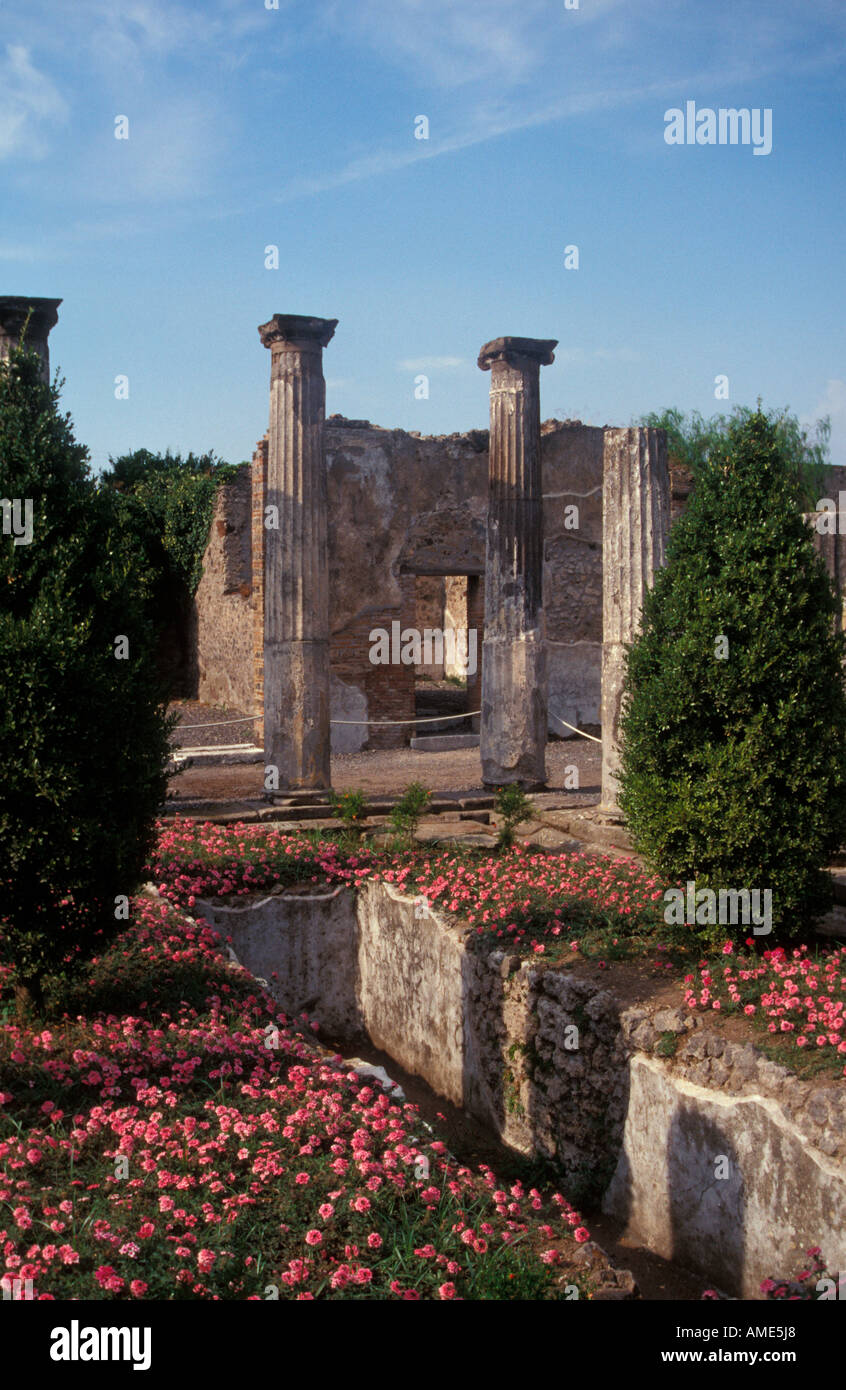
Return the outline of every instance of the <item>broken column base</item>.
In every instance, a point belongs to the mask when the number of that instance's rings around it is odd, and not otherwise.
[[[482,673],[482,705],[480,743],[483,785],[488,789],[517,783],[526,791],[540,791],[546,787],[547,693],[546,647],[541,632],[531,632],[519,638],[486,638],[483,644]]]
[[[329,645],[327,640],[304,640],[266,644],[264,674],[265,704],[265,766],[278,769],[278,785],[265,788],[272,792],[327,790],[331,785],[330,759],[329,662]]]
[[[584,844],[591,844],[603,849],[617,849],[629,852],[634,852],[633,842],[622,818],[615,812],[608,815],[604,814],[601,807],[592,807],[581,810],[564,809],[544,812],[541,816],[542,823],[572,836]]]

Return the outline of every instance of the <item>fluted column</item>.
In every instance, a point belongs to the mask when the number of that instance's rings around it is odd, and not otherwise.
[[[48,336],[58,319],[58,306],[62,303],[62,299],[30,298],[19,296],[0,296],[0,360],[8,359],[13,349],[18,347],[23,329],[29,315],[25,345],[37,351],[42,361],[42,374],[45,380],[49,380],[49,359]]]
[[[259,328],[262,343],[272,351],[266,501],[264,594],[264,723],[265,765],[278,768],[278,789],[325,788],[330,786],[329,642],[327,494],[323,431],[325,412],[325,385],[322,368],[322,351],[331,339],[338,321],[279,313]]]
[[[540,445],[539,369],[552,361],[556,341],[505,337],[488,342],[479,353],[478,367],[491,371],[489,471],[485,593],[485,624],[482,663],[482,709],[480,735],[483,783],[490,787],[516,782],[526,789],[538,789],[546,783],[545,751],[547,732],[547,665],[542,591],[543,571],[543,514]]]
[[[655,572],[664,565],[670,513],[670,492],[666,432],[650,428],[618,428],[604,431],[603,474],[603,634],[601,688],[602,778],[600,811],[619,819],[617,774],[620,764],[619,727],[625,667],[625,649],[638,630],[644,594],[653,584]]]

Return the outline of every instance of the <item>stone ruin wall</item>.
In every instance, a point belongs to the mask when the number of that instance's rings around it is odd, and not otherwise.
[[[195,597],[196,629],[196,662],[199,698],[210,704],[227,706],[253,713],[255,700],[252,661],[252,544],[250,531],[251,483],[249,470],[241,469],[232,481],[221,486],[216,497],[209,538],[203,561],[203,572]]]
[[[488,466],[487,430],[433,438],[330,416],[325,428],[329,505],[332,713],[333,719],[413,720],[415,668],[403,665],[370,664],[370,630],[399,621],[403,627],[443,626],[444,579],[469,575],[465,598],[470,626],[478,628],[478,652],[481,659]],[[601,637],[601,527],[602,429],[571,422],[548,421],[543,427],[546,621],[550,655],[550,710],[575,724],[598,726]],[[198,698],[260,715],[263,701],[263,518],[267,438],[259,442],[251,464],[219,492],[196,599]],[[406,745],[413,727],[335,726],[331,732],[334,752]],[[579,529],[564,528],[566,505],[579,506]],[[468,687],[468,709],[478,708],[478,674]],[[460,586],[450,586],[453,606],[462,612]],[[567,733],[552,720],[550,730]]]
[[[478,629],[478,654],[481,659],[488,466],[487,430],[444,436],[423,436],[332,416],[325,424],[329,512],[332,719],[354,720],[413,720],[415,669],[408,665],[371,665],[369,633],[374,628],[442,626],[445,602]],[[544,513],[544,601],[549,658],[549,732],[565,736],[569,732],[553,715],[594,732],[599,725],[602,627],[602,461],[604,430],[575,422],[547,421],[542,426]],[[256,714],[255,738],[260,744],[263,691],[263,515],[267,459],[267,436],[258,443],[252,463],[219,490],[195,603],[197,698]],[[413,731],[412,725],[385,727],[349,724],[332,726],[333,752],[404,746]],[[846,589],[846,537],[815,535],[815,543],[842,595]],[[690,478],[679,469],[672,473],[672,521],[682,513],[690,492]],[[828,496],[846,489],[846,468],[832,468]],[[468,683],[468,709],[479,708],[479,674]],[[579,528],[565,527],[568,505],[579,506]],[[442,670],[423,668],[421,674],[440,677]],[[453,576],[470,576],[463,589]]]

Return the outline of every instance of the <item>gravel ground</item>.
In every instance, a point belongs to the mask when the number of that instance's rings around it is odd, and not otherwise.
[[[405,749],[339,755],[332,758],[333,785],[340,789],[361,787],[369,791],[397,792],[403,790],[413,780],[421,781],[433,790],[472,794],[482,791],[480,759],[478,747],[438,753],[423,753]],[[580,791],[574,794],[574,805],[590,794],[600,794],[601,750],[599,745],[575,739],[547,744],[547,770],[549,791],[563,791],[567,766],[576,765],[579,770]]]
[[[208,724],[219,724],[225,721],[245,719],[245,711],[222,706],[203,704],[196,701],[176,701],[169,704],[168,711],[179,715],[180,723],[171,736],[172,745],[178,747],[203,747],[253,743],[259,721],[230,724],[226,727],[194,728]]]
[[[243,721],[246,715],[244,710],[192,701],[173,701],[169,706],[169,712],[178,714],[180,722],[170,741],[177,747],[219,746],[243,743],[250,744],[260,735],[260,721],[233,723],[229,721]],[[450,683],[432,681],[419,685],[416,696],[416,712],[420,719],[430,719],[438,715],[453,716],[466,708],[466,691]],[[471,732],[471,721],[450,718],[444,723],[429,723],[420,727],[419,732],[429,734]],[[207,724],[224,726],[206,728]]]
[[[332,786],[338,791],[359,788],[373,795],[402,792],[412,780],[421,782],[434,792],[472,795],[482,793],[479,749],[470,748],[438,753],[420,753],[407,749],[374,751],[334,756],[331,761]],[[598,744],[577,738],[547,744],[548,793],[534,795],[535,801],[549,795],[558,807],[596,804],[600,795],[601,750]],[[171,800],[190,799],[235,800],[259,797],[263,790],[263,768],[258,763],[226,767],[187,768],[171,781]],[[579,769],[579,791],[565,789],[566,768],[573,765]]]

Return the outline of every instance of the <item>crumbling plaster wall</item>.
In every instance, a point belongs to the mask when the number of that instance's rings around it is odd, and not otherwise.
[[[249,468],[241,468],[233,479],[218,490],[203,565],[203,572],[195,597],[198,684],[197,697],[204,702],[254,712],[251,603],[252,570],[251,549],[251,480]]]
[[[334,645],[346,632],[362,630],[362,617],[373,627],[389,627],[393,618],[405,621],[404,575],[480,575],[484,573],[488,475],[487,431],[433,438],[333,419],[326,427],[330,525],[330,587]],[[598,724],[601,639],[601,509],[602,430],[572,422],[547,422],[542,429],[545,544],[544,595],[550,655],[550,711],[574,723]],[[367,652],[361,649],[357,672],[348,652],[344,680],[368,697],[369,718],[384,717],[373,674],[366,670]],[[567,733],[556,720],[550,719],[550,731]],[[405,717],[414,717],[411,688]],[[391,668],[375,668],[383,678],[391,679]],[[395,741],[407,742],[407,729]]]

